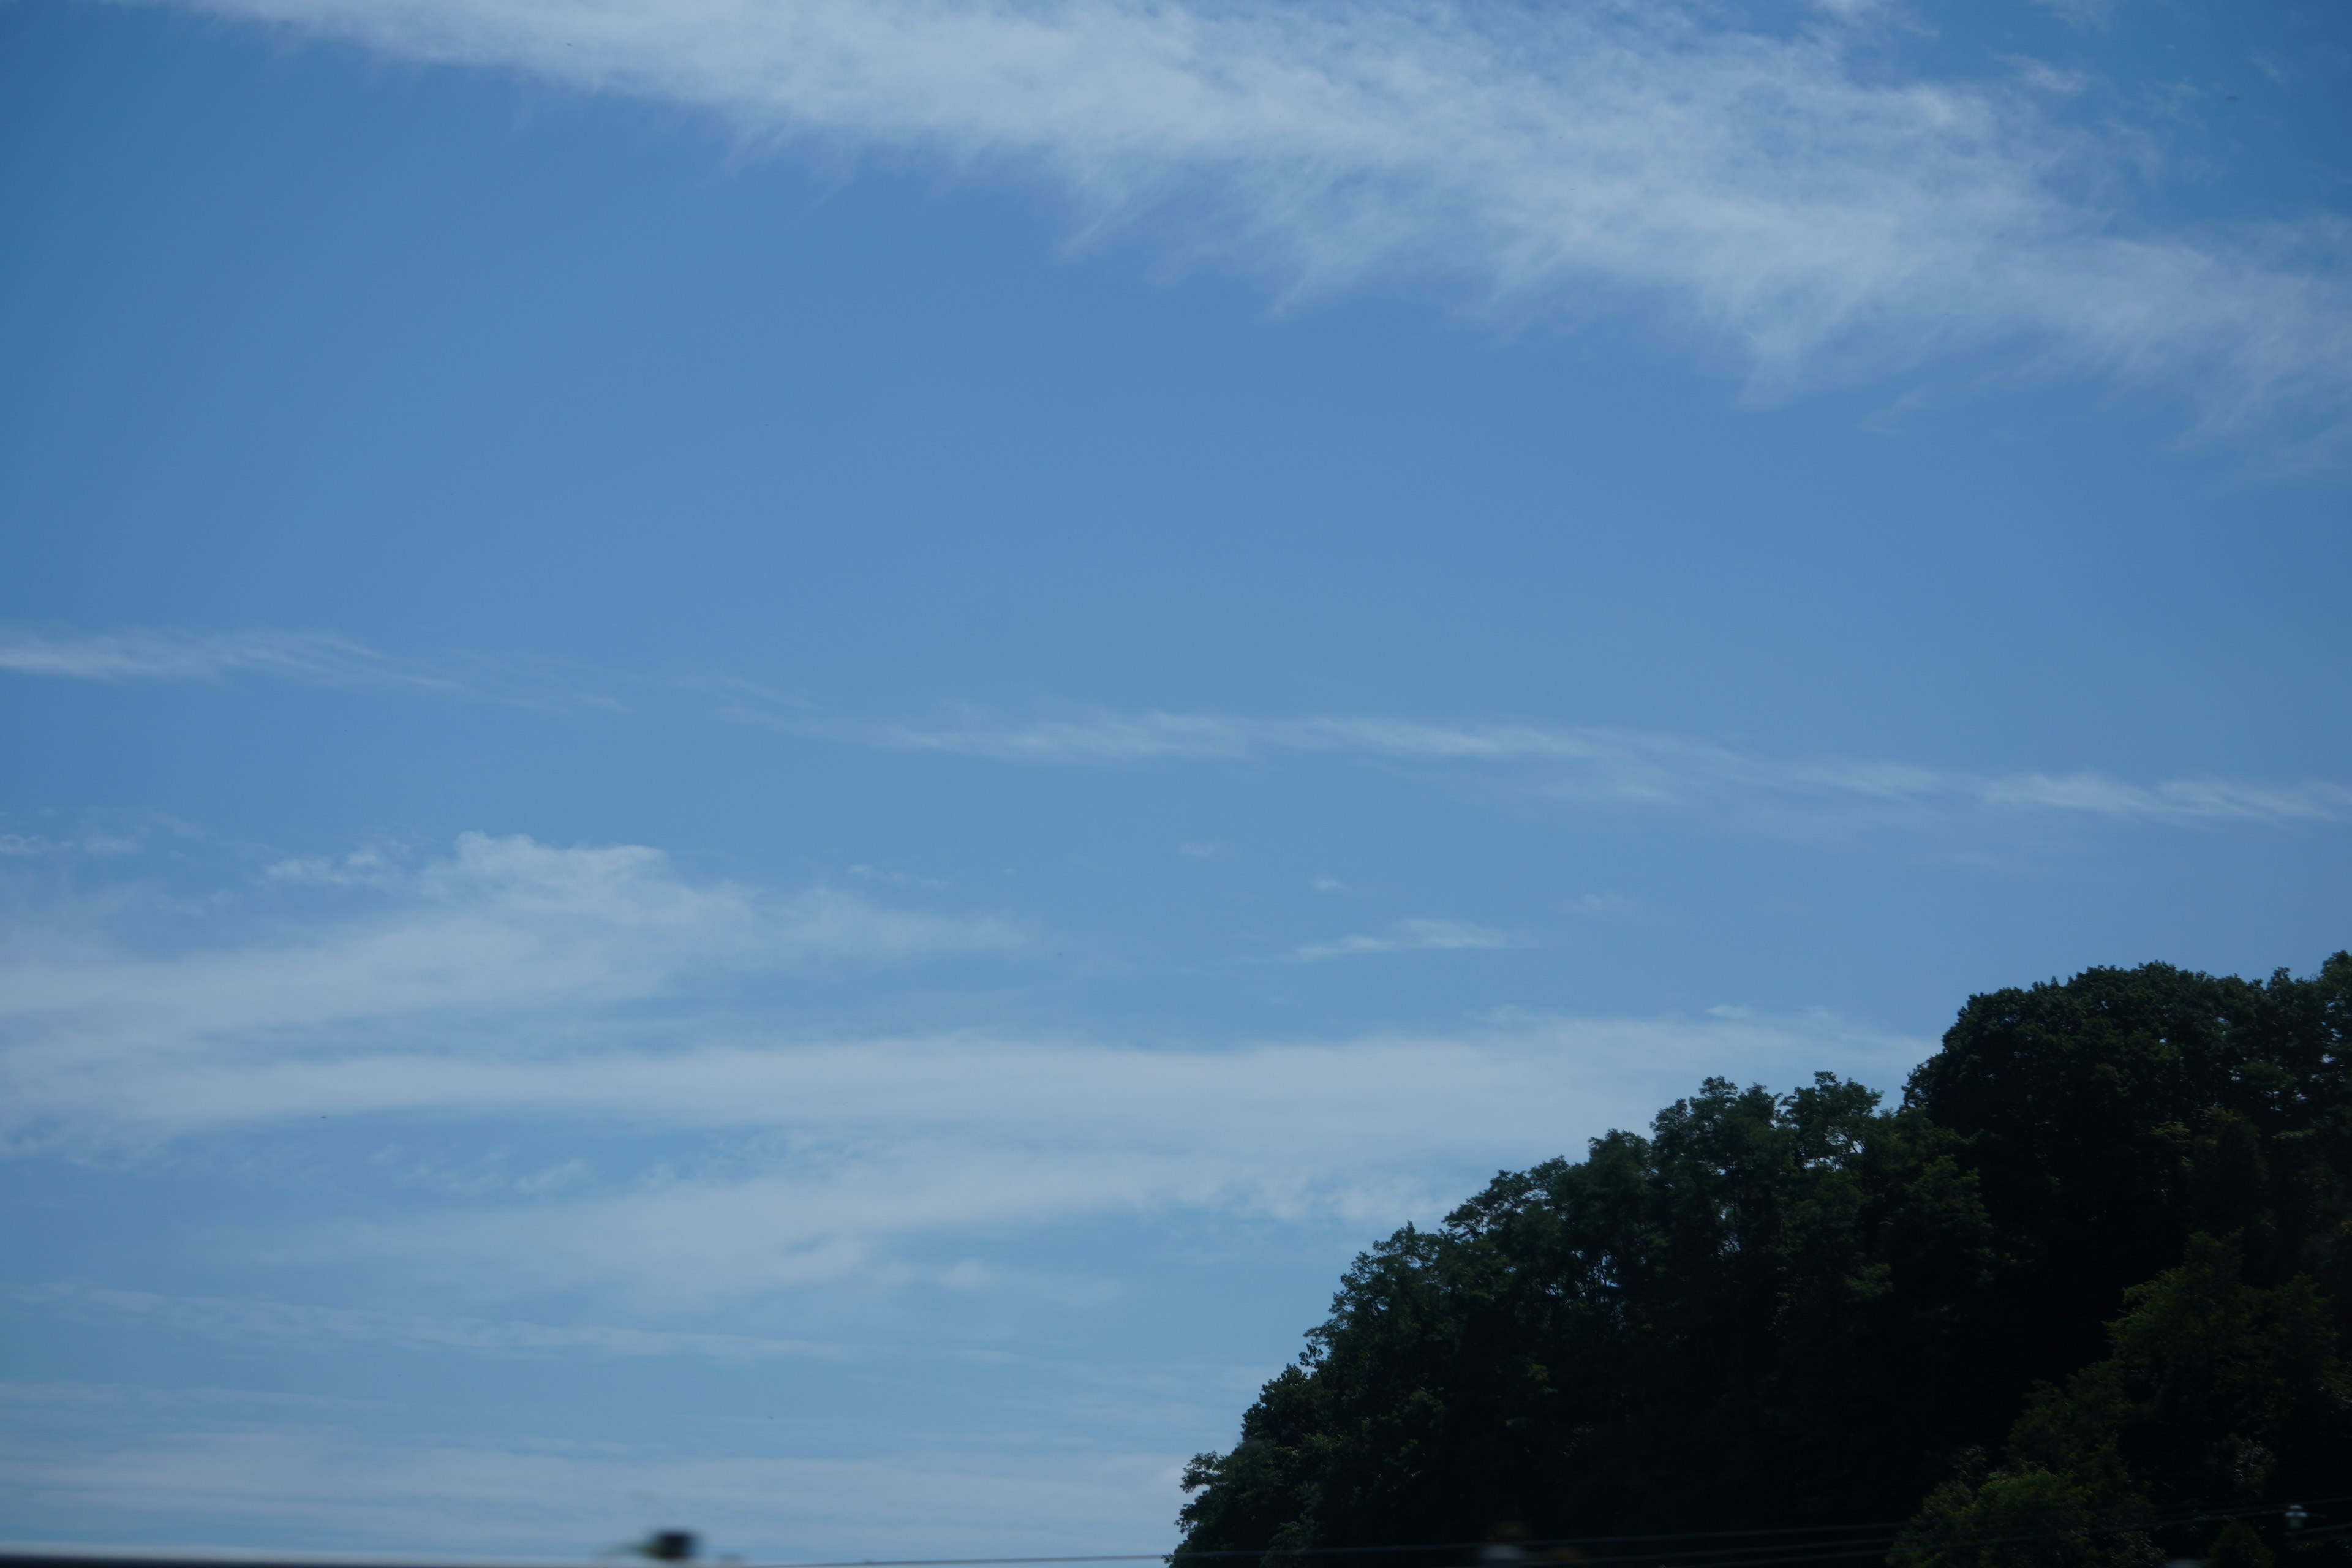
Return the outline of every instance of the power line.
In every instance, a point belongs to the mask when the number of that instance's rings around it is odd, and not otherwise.
[[[1805,1536],[1783,1547],[1760,1549],[1767,1554],[1728,1559],[1708,1551],[1622,1553],[1646,1563],[1705,1562],[1706,1568],[1759,1568],[1878,1554],[1906,1534],[1927,1545],[1992,1544],[2059,1538],[2088,1531],[2102,1534],[2279,1512],[2284,1505],[2225,1509],[2178,1504],[2126,1521],[2025,1534],[1978,1535],[1925,1529],[1915,1521],[1780,1527],[1605,1536],[1542,1538],[1512,1543],[1525,1550],[1558,1547],[1591,1548],[1712,1540],[1727,1542],[1768,1537]],[[1166,1552],[927,1559],[866,1559],[755,1565],[759,1568],[1045,1568],[1065,1564],[1170,1562],[1180,1549]],[[1443,1542],[1272,1549],[1217,1549],[1180,1552],[1185,1562],[1478,1552],[1494,1543],[1484,1542]],[[1871,1540],[1883,1540],[1887,1546],[1808,1552],[1810,1547],[1845,1548]],[[2352,1499],[2332,1497],[2314,1500],[2323,1506]]]
[[[2189,1504],[2148,1510],[2127,1520],[2089,1521],[2063,1529],[1979,1534],[1905,1521],[1549,1538],[1511,1543],[1524,1550],[1601,1549],[1597,1568],[1615,1563],[1628,1568],[1784,1568],[1884,1556],[1906,1538],[1922,1550],[1997,1545],[2171,1528],[2198,1522],[2282,1513],[2282,1505],[2219,1509]],[[0,1568],[523,1568],[519,1562],[454,1561],[357,1554],[81,1547],[17,1543],[0,1546]],[[1072,1564],[1170,1563],[1178,1553],[1171,1552],[917,1559],[867,1559],[745,1565],[740,1568],[1072,1568]],[[1187,1563],[1246,1560],[1476,1553],[1494,1544],[1486,1542],[1444,1542],[1270,1549],[1219,1549],[1181,1552]],[[1677,1551],[1607,1551],[1704,1541],[1722,1543]],[[2295,1531],[2300,1539],[2342,1533],[2352,1522]],[[2352,1501],[2352,1496],[2311,1499],[2319,1507]]]

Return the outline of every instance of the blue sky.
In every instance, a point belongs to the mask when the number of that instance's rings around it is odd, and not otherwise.
[[[2116,963],[2305,972],[2352,938],[2347,503],[2352,503],[2352,30],[2340,6],[2062,3],[1490,6],[332,0],[0,6],[0,1535],[579,1556],[670,1522],[744,1554],[804,1558],[1163,1548],[1186,1456],[1223,1443],[1363,1245],[1719,1075],[1786,1088],[1824,1068],[1894,1091],[1969,993]]]

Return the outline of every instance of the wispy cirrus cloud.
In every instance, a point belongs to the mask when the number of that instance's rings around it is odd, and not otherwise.
[[[964,1288],[973,1239],[1132,1215],[1193,1213],[1363,1227],[1433,1212],[1486,1171],[1556,1154],[1611,1125],[1635,1122],[1711,1071],[1783,1081],[1824,1066],[1890,1083],[1927,1043],[1811,1016],[1508,1017],[1432,1031],[1154,1046],[1012,1028],[811,1034],[722,1002],[714,975],[825,961],[892,962],[1003,943],[997,924],[869,907],[811,921],[803,896],[692,879],[646,847],[554,849],[530,840],[467,836],[446,855],[387,870],[383,855],[299,865],[277,884],[310,899],[319,879],[359,877],[351,906],[312,917],[292,941],[276,925],[166,955],[89,940],[60,945],[38,910],[0,935],[0,1133],[16,1153],[64,1149],[135,1160],[202,1142],[259,1137],[342,1151],[473,1127],[529,1145],[529,1180],[473,1169],[420,1184],[389,1151],[352,1179],[399,1185],[404,1203],[273,1242],[280,1263],[397,1265],[402,1278],[490,1296],[582,1290],[653,1309],[698,1308],[835,1280]],[[1497,941],[1481,928],[1422,921],[1392,928],[1381,943],[1437,948]],[[369,1317],[316,1320],[319,1333],[497,1337],[508,1330],[418,1328]]]
[[[752,1560],[1051,1552],[1078,1543],[1094,1550],[1160,1551],[1182,1458],[1161,1434],[1119,1430],[1108,1440],[1055,1442],[1016,1426],[955,1447],[926,1434],[876,1449],[780,1441],[773,1432],[697,1412],[665,1412],[620,1440],[583,1438],[574,1431],[520,1437],[414,1429],[367,1431],[350,1408],[289,1412],[262,1396],[228,1391],[200,1404],[139,1388],[0,1385],[0,1508],[23,1534],[81,1541],[96,1520],[133,1539],[278,1541],[293,1547],[456,1554],[528,1553],[570,1563],[616,1551],[677,1510],[719,1549],[754,1553]],[[1245,1383],[1226,1396],[1245,1403]]]
[[[1378,933],[1361,933],[1301,945],[1294,950],[1293,957],[1308,962],[1351,956],[1403,952],[1438,952],[1507,948],[1516,944],[1507,933],[1487,927],[1454,921],[1426,919],[1409,919],[1394,922]]]
[[[928,719],[890,721],[830,720],[807,712],[744,715],[793,732],[884,749],[1036,765],[1103,765],[1265,761],[1287,756],[1318,756],[1440,766],[1492,766],[1537,770],[1549,793],[1581,799],[1673,805],[1738,794],[1858,806],[2063,812],[2148,821],[2340,822],[2352,819],[2352,788],[2326,780],[2281,784],[2206,778],[2135,784],[2087,772],[1990,775],[1867,759],[1782,757],[1697,738],[1604,728],[1497,721],[1435,721],[1385,716],[1311,715],[1261,717],[1203,711],[1074,710],[1036,717],[961,707]]]
[[[2352,789],[2318,780],[2286,786],[2217,779],[2171,780],[2142,787],[2086,772],[2060,776],[2028,773],[1975,781],[1973,790],[1987,805],[2072,811],[2155,820],[2341,821],[2352,818]]]
[[[1017,927],[995,915],[960,917],[899,908],[824,886],[782,893],[683,876],[662,852],[641,846],[555,847],[524,837],[464,834],[446,854],[406,864],[383,852],[362,851],[339,861],[289,861],[271,868],[279,885],[355,884],[365,898],[355,907],[259,938],[162,952],[126,945],[102,930],[62,917],[23,920],[0,933],[0,1137],[40,1139],[42,1127],[68,1129],[129,1083],[179,1079],[180,1090],[201,1093],[199,1079],[247,1086],[214,1110],[269,1118],[272,1095],[305,1098],[297,1082],[321,1059],[405,1030],[462,1041],[551,1026],[580,1030],[613,1006],[654,1002],[726,974],[840,963],[887,963],[942,954],[1005,952],[1025,940]]]
[[[0,672],[99,683],[210,683],[251,677],[316,687],[385,689],[547,710],[588,709],[621,712],[626,705],[604,684],[539,661],[478,658],[436,661],[396,658],[348,638],[319,634],[272,631],[199,632],[146,628],[93,634],[0,625]]]
[[[124,1321],[205,1337],[275,1346],[327,1350],[356,1344],[524,1359],[577,1355],[638,1359],[689,1356],[737,1363],[788,1359],[836,1359],[853,1352],[839,1343],[749,1335],[597,1324],[551,1324],[524,1321],[403,1313],[259,1299],[169,1295],[61,1280],[12,1290],[8,1296],[26,1307],[57,1315]]]
[[[107,857],[131,854],[142,847],[139,837],[123,834],[97,833],[59,837],[39,833],[0,832],[0,857],[24,858],[70,856]]]
[[[356,1118],[385,1118],[384,1126],[492,1124],[547,1146],[594,1149],[604,1169],[597,1180],[551,1192],[433,1204],[281,1239],[273,1257],[325,1268],[395,1264],[403,1279],[491,1297],[589,1291],[641,1310],[694,1310],[828,1283],[954,1284],[956,1271],[935,1258],[995,1237],[1127,1215],[1212,1215],[1361,1229],[1436,1215],[1486,1173],[1574,1151],[1611,1125],[1644,1126],[1654,1109],[1714,1073],[1786,1083],[1822,1068],[1892,1084],[1930,1045],[1827,1017],[1727,1015],[1637,1018],[1526,1016],[1441,1032],[1144,1049],[1112,1041],[986,1033],[717,1044],[667,1023],[582,1049],[529,1049],[478,1034],[433,1048],[250,1051],[220,1060],[145,1062],[136,1078],[24,1082],[19,1090],[94,1136],[179,1139],[275,1132],[299,1137],[330,1116],[346,1138]],[[684,1163],[663,1135],[723,1138]]]
[[[230,675],[254,673],[338,684],[380,683],[434,684],[418,671],[401,668],[373,650],[341,638],[311,635],[272,633],[196,635],[139,631],[110,634],[47,634],[20,627],[0,630],[0,671],[93,681],[183,681],[215,679]]]
[[[199,0],[206,11],[287,24],[421,59],[520,68],[583,87],[677,101],[714,111],[754,133],[1035,172],[1068,194],[1095,221],[1156,209],[1169,245],[1270,274],[1292,290],[1335,289],[1370,276],[1440,277],[1474,300],[1571,317],[1632,305],[1743,356],[1764,384],[1906,370],[1955,353],[1994,352],[2013,367],[2080,371],[2172,391],[2213,427],[2263,421],[2341,431],[2352,384],[2352,310],[2329,217],[2232,230],[2130,220],[2113,210],[2118,174],[2144,163],[2149,139],[2066,119],[2032,75],[1969,79],[1899,64],[1906,39],[1867,6],[1820,6],[1803,21],[1700,5],[1482,6],[1385,1],[1275,6],[1005,0]]]
[[[1434,720],[1384,714],[1263,715],[1069,705],[1024,714],[965,703],[904,719],[830,714],[815,703],[729,677],[618,677],[577,668],[483,658],[405,662],[351,642],[298,635],[222,636],[149,632],[80,636],[0,628],[0,672],[110,682],[254,679],[398,688],[556,710],[627,710],[634,705],[656,705],[806,739],[885,751],[1042,766],[1104,766],[1261,762],[1318,757],[1385,763],[1521,769],[1560,799],[1676,806],[1737,795],[1803,804],[1821,811],[2058,813],[2148,822],[2333,823],[2352,820],[2352,786],[2321,779],[2284,783],[2199,777],[2137,784],[2085,770],[1988,774],[1863,757],[1791,757],[1690,735],[1502,719]],[[0,838],[0,853],[32,853],[50,842],[33,835]],[[1186,853],[1214,852],[1205,839]]]

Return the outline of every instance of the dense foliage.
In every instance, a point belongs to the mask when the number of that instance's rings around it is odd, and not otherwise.
[[[1715,1079],[1657,1116],[1648,1138],[1617,1131],[1592,1142],[1587,1157],[1502,1175],[1432,1232],[1408,1226],[1357,1259],[1303,1357],[1265,1385],[1233,1450],[1192,1463],[1179,1555],[1479,1539],[1504,1521],[1542,1539],[1916,1519],[1896,1558],[1917,1568],[2155,1562],[2168,1519],[2352,1492],[2352,1426],[2336,1343],[2352,1309],[2352,954],[2337,953],[2315,977],[2252,983],[2150,965],[1973,997],[1893,1111],[1870,1089],[1826,1075],[1786,1096]],[[2275,1513],[2250,1515],[2220,1553],[2268,1552]]]

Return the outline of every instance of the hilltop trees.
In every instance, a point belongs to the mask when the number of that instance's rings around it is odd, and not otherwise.
[[[2018,1563],[2131,1563],[2158,1560],[2146,1526],[2194,1510],[2219,1512],[2258,1507],[2273,1496],[2326,1497],[2346,1484],[2347,1389],[2328,1302],[2306,1275],[2269,1289],[2246,1283],[2236,1247],[2199,1232],[2189,1238],[2184,1263],[2126,1292],[2127,1311],[2109,1327],[2110,1353],[2072,1375],[2063,1389],[2041,1384],[2009,1433],[2004,1467],[1985,1476],[1976,1456],[1932,1495],[1896,1555],[1906,1568],[1996,1568]],[[2084,1533],[2091,1521],[2137,1527]]]
[[[1903,1551],[1921,1568],[1996,1568],[2016,1555],[2014,1521],[2240,1503],[2352,1488],[2352,1432],[2336,1352],[2352,1253],[2352,1103],[2344,1053],[2352,1014],[2352,955],[2337,954],[2313,979],[2225,980],[2157,965],[1974,997],[1895,1109],[1829,1074],[1786,1096],[1715,1079],[1658,1115],[1647,1138],[1619,1131],[1592,1142],[1586,1158],[1501,1175],[1431,1232],[1408,1226],[1357,1259],[1300,1361],[1266,1384],[1233,1449],[1192,1462],[1179,1554],[1476,1539],[1505,1520],[1543,1537],[1922,1519]],[[2109,1530],[2033,1562],[2118,1567],[2152,1551],[2149,1538]]]

